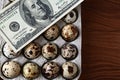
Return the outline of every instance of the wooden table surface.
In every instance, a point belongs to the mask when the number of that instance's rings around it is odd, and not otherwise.
[[[120,0],[85,0],[82,4],[82,25],[83,37],[82,44],[82,74],[79,80],[120,80]]]
[[[82,4],[82,28],[83,32],[82,49],[82,74],[80,78],[80,80],[120,80],[120,0],[85,0]]]

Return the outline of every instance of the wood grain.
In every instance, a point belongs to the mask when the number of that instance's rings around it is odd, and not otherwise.
[[[83,32],[82,56],[82,74],[80,78],[80,80],[120,80],[120,0],[85,0],[82,4],[82,24]]]
[[[82,55],[82,74],[79,80],[120,80],[120,0],[85,0],[82,4],[82,23],[83,33]]]

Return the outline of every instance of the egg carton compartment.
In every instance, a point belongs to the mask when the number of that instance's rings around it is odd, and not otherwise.
[[[81,26],[81,6],[79,6],[76,8],[78,12],[78,17],[77,15],[78,19],[73,23],[71,24],[73,24],[77,27],[79,31],[79,35],[75,40],[70,42],[66,42],[61,36],[61,35],[56,39],[52,41],[49,41],[45,39],[42,35],[40,36],[35,40],[33,41],[38,43],[42,46],[46,43],[48,42],[57,44],[59,48],[60,49],[64,44],[68,43],[73,44],[77,47],[78,51],[77,57],[75,59],[71,60],[70,61],[70,62],[74,62],[78,67],[79,69],[79,73],[77,77],[72,80],[78,80],[81,74],[81,44],[82,36],[81,31],[82,33]],[[28,62],[28,61],[37,63],[41,68],[42,66],[42,65],[48,61],[52,61],[58,63],[60,66],[68,60],[65,60],[59,53],[58,57],[52,60],[47,60],[41,55],[38,57],[32,60],[30,60],[24,57],[22,53],[20,56],[19,56],[13,59],[9,59],[4,56],[2,52],[3,51],[0,51],[1,55],[0,53],[0,70],[1,70],[3,63],[5,63],[5,62],[10,60],[17,61],[22,67],[24,64],[24,63]],[[11,79],[9,79],[3,76],[2,72],[0,71],[0,77],[5,80],[28,80],[24,78],[22,74],[21,73],[18,77]],[[62,29],[63,26],[67,24],[65,23],[62,19],[56,23],[59,27],[60,25],[60,29]],[[47,80],[47,79],[43,77],[41,73],[40,73],[39,77],[34,79],[35,80]],[[66,80],[61,76],[63,75],[60,75],[54,79],[52,80]],[[1,39],[0,42],[2,46],[5,42]]]

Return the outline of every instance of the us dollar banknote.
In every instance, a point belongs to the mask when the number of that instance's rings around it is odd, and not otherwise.
[[[51,26],[54,24],[64,16],[70,11],[81,3],[84,0],[16,0],[13,2],[0,12],[0,34],[4,39],[13,49],[16,53],[17,52],[20,50],[36,38]]]

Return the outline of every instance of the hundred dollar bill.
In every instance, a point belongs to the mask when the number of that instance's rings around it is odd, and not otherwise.
[[[51,26],[54,24],[69,12],[74,8],[80,4],[83,0],[15,0],[14,2],[9,5],[4,9],[0,12],[0,34],[8,44],[12,47],[15,52],[18,52],[20,50],[36,38]]]

